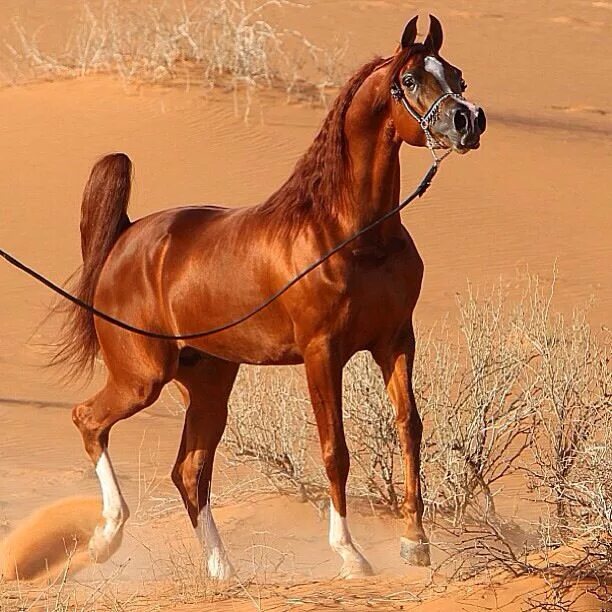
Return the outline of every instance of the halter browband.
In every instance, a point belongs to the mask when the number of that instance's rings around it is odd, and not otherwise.
[[[397,81],[394,81],[391,86],[391,94],[394,99],[402,104],[407,111],[417,122],[425,134],[428,147],[434,156],[434,159],[437,159],[433,151],[436,149],[445,149],[432,134],[430,128],[438,118],[440,105],[445,99],[450,97],[459,101],[465,100],[462,95],[454,92],[446,92],[439,96],[422,116],[417,113],[409,104],[403,89]]]

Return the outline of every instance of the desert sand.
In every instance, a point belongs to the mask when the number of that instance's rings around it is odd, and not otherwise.
[[[441,0],[431,7],[445,24],[444,55],[463,68],[470,95],[487,109],[490,123],[480,150],[463,157],[451,156],[428,194],[402,215],[425,260],[425,283],[415,318],[425,327],[453,310],[455,295],[468,281],[481,286],[501,278],[511,286],[518,271],[527,269],[549,279],[557,268],[556,302],[567,312],[592,300],[589,317],[595,325],[609,325],[612,310],[611,235],[612,99],[608,76],[612,71],[612,2],[558,0],[552,3]],[[284,180],[317,131],[326,109],[305,103],[288,105],[283,95],[264,93],[254,100],[247,123],[242,100],[228,94],[170,85],[127,86],[112,75],[0,88],[0,245],[55,280],[64,281],[79,265],[79,202],[92,163],[105,152],[125,150],[135,163],[136,181],[131,203],[132,218],[178,204],[201,203],[246,206],[260,202]],[[217,520],[239,572],[259,574],[262,586],[227,601],[186,604],[184,610],[285,610],[302,603],[298,609],[409,609],[411,589],[428,578],[427,570],[406,567],[397,554],[398,521],[354,513],[352,523],[356,539],[367,551],[379,576],[348,585],[333,580],[339,562],[326,545],[326,520],[315,507],[271,494],[232,502],[232,489],[245,473],[220,459],[216,472]],[[35,510],[74,495],[98,496],[97,481],[70,419],[71,404],[92,394],[103,378],[102,368],[89,386],[60,385],[56,372],[45,368],[45,344],[53,340],[56,322],[43,323],[53,298],[46,290],[5,264],[0,266],[0,538]],[[192,559],[197,554],[190,527],[169,478],[182,426],[173,397],[166,393],[156,405],[114,429],[111,444],[116,470],[133,513],[120,552],[107,564],[86,569],[79,576],[84,581],[115,575],[118,591],[144,593],[146,580],[170,580],[173,554]],[[347,71],[374,55],[392,53],[406,18],[430,5],[390,0],[314,0],[310,9],[284,8],[277,17],[321,45],[335,36],[348,36]],[[17,14],[52,45],[59,45],[79,2],[7,0],[0,7],[0,28]],[[523,579],[510,590],[465,592],[423,605],[422,610],[520,609],[524,594],[539,589],[536,579]],[[428,152],[403,147],[401,188],[408,193],[428,165]],[[167,600],[161,587],[158,609],[184,609]],[[152,609],[136,597],[133,609]],[[155,491],[144,490],[155,479]]]

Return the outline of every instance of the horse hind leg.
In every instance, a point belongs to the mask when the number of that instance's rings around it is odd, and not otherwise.
[[[110,429],[117,421],[127,418],[150,405],[157,399],[164,385],[161,379],[140,380],[134,379],[128,383],[115,380],[111,374],[105,387],[91,399],[74,407],[72,415],[73,421],[81,433],[85,449],[92,461],[100,484],[103,502],[103,523],[97,526],[89,542],[89,551],[92,559],[99,563],[106,561],[120,547],[123,531],[123,527],[129,516],[129,510],[121,492],[108,449],[108,441]]]
[[[205,554],[207,570],[210,577],[220,580],[227,580],[234,574],[210,509],[210,495],[213,466],[216,449],[224,431],[227,419],[227,403],[238,371],[239,365],[201,355],[196,363],[191,362],[180,366],[176,379],[186,391],[188,405],[180,448],[172,474],[173,480],[181,495],[193,526]]]

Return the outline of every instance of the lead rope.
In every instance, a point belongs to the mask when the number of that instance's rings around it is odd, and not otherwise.
[[[434,150],[441,148],[431,133],[429,127],[441,101],[452,94],[445,94],[438,98],[423,117],[419,117],[409,105],[401,88],[394,84],[390,90],[394,99],[401,102],[410,114],[416,119],[426,135],[427,147],[433,156],[433,162],[415,190],[395,207],[351,236],[345,239],[306,268],[255,308],[243,315],[227,323],[202,331],[188,334],[172,335],[139,328],[99,310],[75,296],[4,250],[0,248],[0,256],[11,265],[22,271],[65,299],[105,321],[132,333],[155,339],[168,340],[186,340],[206,337],[233,328],[259,313],[308,274],[326,261],[337,252],[375,227],[397,214],[414,200],[424,195],[437,173],[441,163],[453,150],[448,150],[438,158]],[[399,94],[395,89],[399,88]]]

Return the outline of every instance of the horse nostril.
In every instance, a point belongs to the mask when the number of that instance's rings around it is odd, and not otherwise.
[[[477,112],[477,125],[480,132],[480,134],[484,133],[486,129],[487,123],[486,116],[484,110],[480,107]]]
[[[455,129],[459,132],[465,132],[469,124],[468,114],[466,109],[462,108],[458,108],[455,112],[453,117],[453,121]]]

